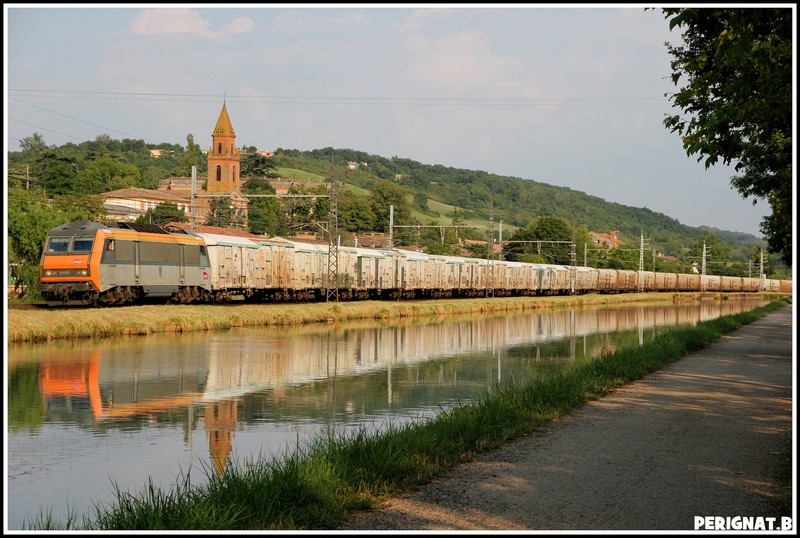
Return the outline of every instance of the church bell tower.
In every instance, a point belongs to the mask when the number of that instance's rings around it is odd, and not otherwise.
[[[235,145],[235,133],[231,123],[225,103],[224,103],[212,135],[212,145],[208,153],[208,178],[206,190],[211,193],[223,193],[232,191],[240,192],[240,151]]]

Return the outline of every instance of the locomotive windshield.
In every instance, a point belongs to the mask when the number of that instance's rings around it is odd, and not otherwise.
[[[47,253],[87,253],[91,251],[93,245],[94,237],[90,236],[62,237],[50,237],[48,240],[46,250]]]
[[[78,236],[74,238],[72,248],[72,252],[78,253],[82,253],[91,252],[94,240],[94,236],[88,236],[82,237]]]

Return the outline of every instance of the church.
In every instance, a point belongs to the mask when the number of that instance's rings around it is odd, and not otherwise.
[[[174,177],[161,180],[157,190],[137,188],[127,188],[103,193],[104,207],[109,218],[122,221],[132,221],[162,203],[168,202],[173,203],[186,214],[193,226],[199,226],[204,224],[211,210],[212,201],[216,198],[225,198],[230,201],[231,207],[237,227],[247,229],[247,198],[241,193],[240,162],[240,149],[236,147],[235,141],[236,135],[224,102],[212,135],[212,146],[207,150],[208,166],[208,174],[206,178],[197,177],[193,185],[192,177]]]

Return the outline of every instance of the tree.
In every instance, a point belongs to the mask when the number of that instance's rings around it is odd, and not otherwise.
[[[254,151],[240,156],[240,164],[241,176],[249,178],[279,178],[274,161],[270,157],[259,154]]]
[[[34,161],[47,147],[42,136],[39,132],[34,132],[32,136],[21,139],[19,145],[22,152],[32,156]]]
[[[280,206],[277,197],[260,196],[248,198],[248,227],[250,232],[256,234],[264,234],[272,236],[286,233],[286,226],[281,227],[281,223],[286,219],[281,219]],[[245,185],[243,189],[246,194],[275,195],[276,191],[269,181],[263,178],[252,178]]]
[[[77,175],[77,184],[82,192],[97,193],[125,188],[138,186],[140,179],[140,171],[135,165],[124,162],[110,155],[102,155],[86,163],[84,167]]]
[[[33,168],[35,175],[39,176],[41,184],[48,194],[54,195],[81,192],[85,192],[78,180],[78,175],[80,167],[76,159],[66,156],[61,156],[52,151],[47,150],[43,153],[41,157],[35,164]]]
[[[692,251],[693,258],[697,260],[698,264],[702,264],[703,256],[703,250],[705,247],[705,252],[706,274],[726,274],[724,270],[726,266],[730,261],[730,248],[715,235],[706,235],[697,239],[694,244]]]
[[[192,166],[196,166],[198,172],[207,172],[207,158],[203,154],[199,145],[194,142],[193,136],[191,133],[187,135],[187,146],[183,155],[182,163],[187,176],[191,174]]]
[[[406,225],[411,224],[412,209],[407,197],[407,191],[389,180],[377,180],[370,191],[373,212],[376,218],[376,227],[381,231],[388,231],[390,222],[390,206],[393,206],[393,224],[398,225]]]
[[[180,208],[173,202],[163,202],[152,208],[148,208],[145,213],[136,219],[136,223],[141,223],[161,225],[171,222],[189,222],[188,218],[185,214],[185,210]]]
[[[424,213],[429,210],[428,203],[428,198],[427,194],[421,191],[416,191],[413,196],[415,205],[420,211]]]
[[[521,261],[533,263],[571,264],[571,247],[570,242],[574,241],[574,233],[571,227],[563,220],[553,217],[538,217],[524,228],[518,229],[512,236],[506,252],[506,258],[513,261]]]
[[[684,86],[668,98],[687,116],[678,114],[665,117],[664,126],[680,136],[688,156],[698,154],[698,162],[705,160],[706,168],[718,163],[733,164],[737,175],[731,178],[731,184],[745,198],[767,199],[773,213],[762,222],[761,229],[767,240],[770,252],[779,254],[787,265],[792,265],[792,194],[793,12],[792,8],[669,8],[662,10],[671,29],[682,29],[683,46],[665,45],[671,57],[672,81],[676,86],[683,80]]]
[[[340,228],[349,232],[359,233],[371,231],[375,229],[375,216],[373,212],[370,198],[367,196],[360,196],[353,193],[347,192],[345,196],[340,195],[337,203],[338,225]]]
[[[462,208],[454,207],[448,216],[451,218],[452,233],[455,235],[455,242],[459,244],[463,237],[463,233],[461,231],[465,224],[465,217]]]
[[[230,197],[226,196],[222,196],[214,198],[210,201],[210,210],[206,220],[205,224],[209,226],[222,227],[234,227],[236,220],[236,209]]]

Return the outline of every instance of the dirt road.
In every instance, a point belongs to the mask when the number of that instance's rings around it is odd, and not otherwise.
[[[448,475],[402,498],[393,499],[380,509],[356,515],[342,530],[447,530],[454,531],[505,530],[558,531],[649,530],[694,531],[696,516],[778,517],[773,507],[778,456],[792,434],[793,390],[793,304],[723,337],[720,341],[602,399],[590,403],[541,432],[521,439],[455,469]]]

